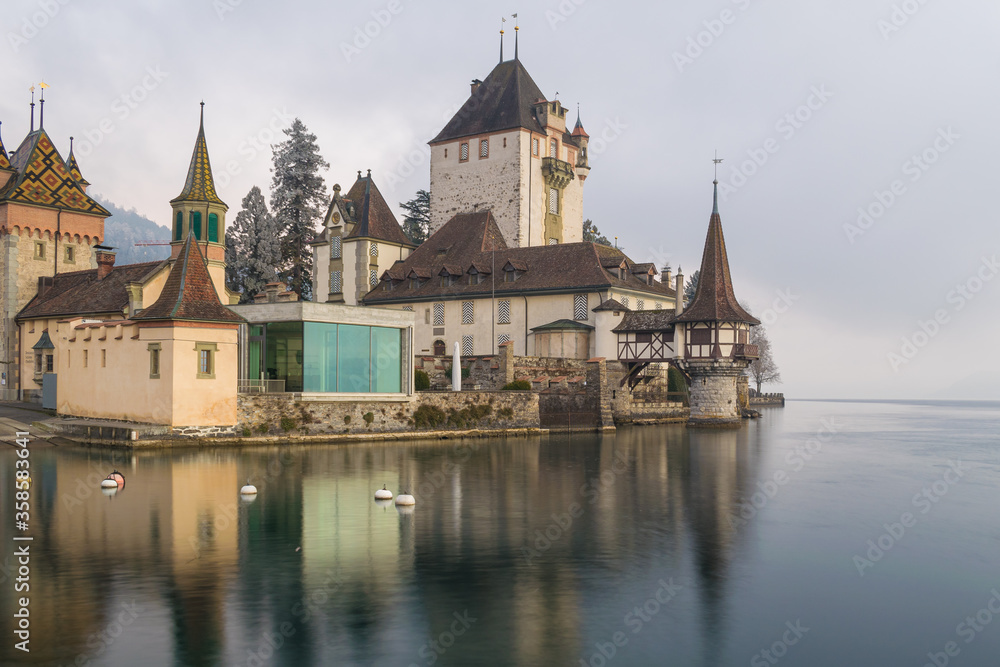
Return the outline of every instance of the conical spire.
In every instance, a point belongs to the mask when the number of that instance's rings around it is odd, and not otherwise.
[[[732,284],[720,214],[718,208],[718,181],[714,181],[713,208],[705,244],[695,296],[683,313],[675,318],[675,322],[743,322],[757,325],[761,323],[742,308],[735,297]]]
[[[573,136],[581,136],[589,138],[589,134],[585,130],[582,123],[580,114],[579,103],[577,111],[578,111],[577,118],[572,135]]]
[[[74,143],[74,137],[70,136],[70,150],[66,166],[72,176],[79,184],[85,188],[91,184],[83,177],[77,161],[74,154],[73,141]]]
[[[202,102],[199,132],[196,140],[187,176],[182,192],[170,202],[173,203],[189,201],[211,202],[226,205],[218,196],[215,189],[204,130],[204,102]]]

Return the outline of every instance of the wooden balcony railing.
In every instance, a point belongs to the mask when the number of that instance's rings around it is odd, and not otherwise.
[[[734,358],[753,359],[759,358],[759,348],[757,345],[749,344],[735,344],[733,354]]]

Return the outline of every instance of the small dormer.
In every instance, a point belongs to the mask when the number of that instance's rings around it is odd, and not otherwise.
[[[477,285],[486,281],[487,277],[492,273],[488,266],[479,266],[475,263],[472,263],[467,271],[469,285]]]
[[[450,265],[444,265],[438,274],[441,280],[441,287],[449,287],[459,282],[463,274],[461,267]]]
[[[412,268],[406,277],[409,282],[409,288],[412,290],[418,289],[426,283],[430,278],[430,272],[424,269]]]
[[[504,282],[510,283],[514,282],[527,272],[528,268],[526,263],[520,260],[510,259],[503,265],[502,269],[504,273]]]

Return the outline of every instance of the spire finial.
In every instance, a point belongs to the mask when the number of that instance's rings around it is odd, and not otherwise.
[[[715,180],[717,183],[717,175],[718,165],[722,163],[723,159],[718,158],[718,152],[716,149],[715,154],[715,159],[714,157],[713,162],[715,165]]]
[[[40,97],[40,115],[39,128],[43,130],[44,124],[44,90],[49,87],[43,80],[39,85],[41,90]]]
[[[715,169],[715,177],[713,181],[714,192],[713,195],[713,215],[719,214],[718,205],[718,180],[717,175],[718,165],[724,161],[717,157],[718,153],[716,150],[713,161]]]
[[[35,89],[33,85],[30,87],[31,97],[31,101],[30,105],[31,111],[30,118],[31,116],[30,128],[30,132],[34,132],[34,106],[35,108],[34,93]]]
[[[518,15],[519,14],[515,13],[511,15],[515,22],[515,49],[514,60],[517,61],[518,59],[518,41],[519,27],[517,19]]]
[[[502,16],[501,20],[500,39],[500,55],[499,62],[502,63],[503,61],[503,43],[504,29],[503,29],[506,18]]]
[[[74,138],[73,136],[70,136],[70,152],[71,156],[73,154],[73,150]]]
[[[204,121],[204,110],[205,102],[202,100],[200,103],[200,128],[203,129]]]

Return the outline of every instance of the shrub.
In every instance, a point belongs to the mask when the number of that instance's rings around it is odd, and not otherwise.
[[[668,372],[668,392],[681,392],[686,393],[688,390],[686,382],[684,377],[680,370],[673,366],[670,366]]]
[[[498,409],[498,414],[502,417],[507,418],[511,418],[514,416],[514,412],[512,408],[508,407]]]
[[[286,433],[296,429],[297,423],[295,419],[291,417],[281,417],[280,426]]]
[[[257,432],[261,434],[265,434],[269,432],[270,428],[269,424],[263,423],[259,423],[256,427]]]
[[[347,414],[348,415],[345,415],[343,419],[345,424],[350,424],[351,422],[351,415]]]
[[[443,410],[435,406],[427,405],[422,405],[414,411],[412,419],[413,423],[416,428],[433,428],[445,422],[447,417]]]
[[[418,391],[426,390],[430,388],[430,380],[428,375],[424,370],[417,369],[415,372],[415,389]]]
[[[243,426],[242,429],[242,434],[244,437],[248,437],[252,435],[252,430],[251,428],[247,426]]]
[[[503,386],[501,390],[531,390],[532,386],[530,382],[526,380],[516,380]]]
[[[469,379],[471,373],[470,368],[466,367],[461,369],[461,379]],[[445,374],[450,382],[452,375],[453,366],[448,366],[445,370]]]
[[[373,412],[368,412],[363,415],[363,418],[366,423],[366,424],[370,426],[374,420],[374,416]]]

